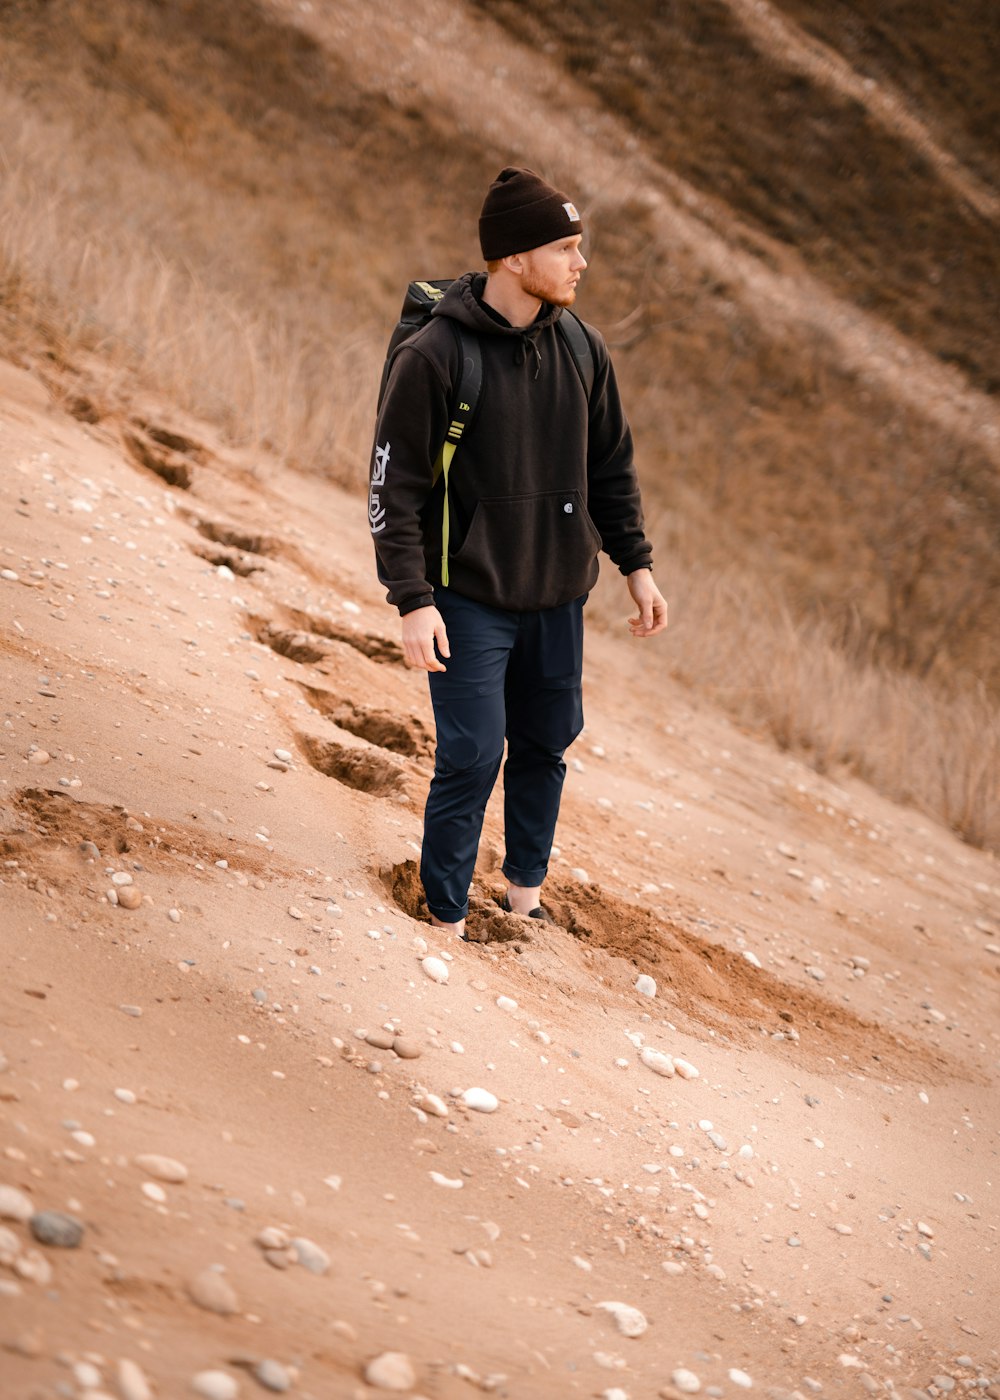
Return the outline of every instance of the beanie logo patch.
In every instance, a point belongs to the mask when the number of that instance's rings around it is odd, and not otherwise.
[[[573,222],[580,222],[580,216],[574,203],[569,201],[563,203],[562,207],[566,213],[568,219]]]

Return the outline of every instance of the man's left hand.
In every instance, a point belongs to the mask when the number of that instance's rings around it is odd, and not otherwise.
[[[668,605],[656,585],[649,569],[639,569],[627,576],[627,585],[631,596],[639,610],[638,614],[628,619],[628,626],[633,637],[646,638],[665,630],[668,624]]]

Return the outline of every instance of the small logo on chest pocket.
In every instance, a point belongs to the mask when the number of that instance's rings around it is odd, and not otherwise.
[[[563,507],[563,511],[568,515],[573,513],[574,509],[572,502],[566,502]]]

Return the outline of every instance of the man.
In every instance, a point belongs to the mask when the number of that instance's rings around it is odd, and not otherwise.
[[[428,324],[400,346],[393,358],[376,430],[370,514],[380,577],[400,614],[406,662],[427,670],[438,738],[435,768],[426,807],[420,872],[433,925],[464,938],[468,897],[485,811],[507,743],[504,777],[507,893],[502,906],[513,913],[545,918],[540,902],[565,776],[564,752],[582,730],[582,608],[598,574],[598,552],[604,549],[623,574],[638,612],[628,620],[633,637],[649,638],[667,626],[667,604],[653,581],[629,430],[601,333],[588,326],[595,378],[589,398],[571,348],[555,323],[574,299],[586,262],[581,253],[582,223],[573,202],[528,169],[506,168],[488,189],[478,227],[487,273],[467,274],[449,287]],[[473,332],[482,350],[482,388],[474,420],[461,438],[452,471],[435,480],[434,467],[448,428],[463,353],[452,321]]]

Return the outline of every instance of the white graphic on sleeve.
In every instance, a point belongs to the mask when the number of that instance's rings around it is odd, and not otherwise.
[[[385,484],[390,454],[390,445],[388,440],[384,446],[376,446],[374,464],[371,479],[368,510],[371,532],[376,534],[385,528],[385,509],[381,506],[379,492],[375,489]]]

